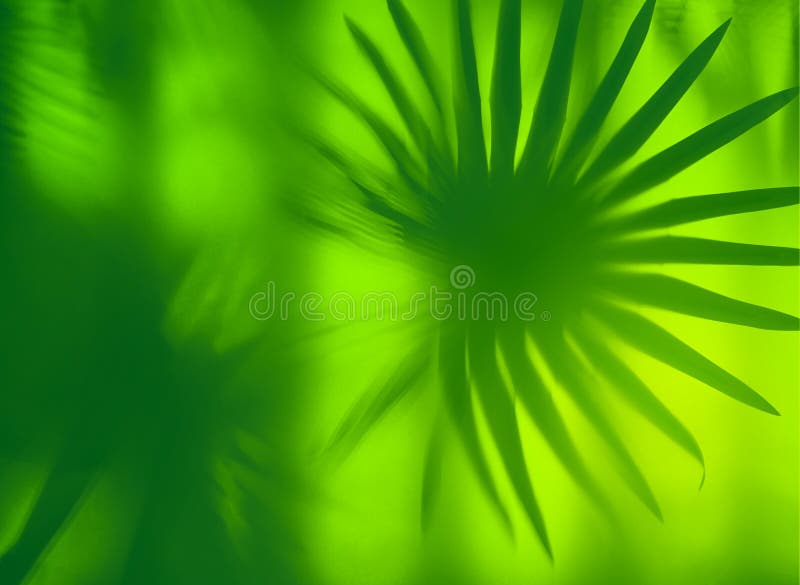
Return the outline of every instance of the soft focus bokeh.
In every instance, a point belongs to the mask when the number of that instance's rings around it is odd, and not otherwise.
[[[782,415],[774,418],[746,407],[634,351],[620,354],[694,433],[705,454],[705,483],[697,463],[637,417],[621,415],[619,430],[653,486],[665,519],[659,524],[622,486],[601,443],[563,395],[555,395],[587,460],[609,495],[610,510],[598,510],[565,474],[532,424],[520,426],[526,449],[538,454],[533,476],[554,547],[554,562],[548,559],[514,501],[512,537],[492,513],[457,441],[444,440],[441,494],[427,530],[420,530],[420,488],[426,446],[435,417],[435,375],[425,376],[409,398],[388,413],[347,458],[328,453],[326,445],[353,404],[418,337],[419,323],[254,320],[247,307],[252,296],[274,281],[282,292],[397,291],[401,298],[427,286],[400,247],[365,233],[359,241],[335,236],[308,220],[303,202],[334,204],[349,185],[306,140],[313,132],[382,169],[390,164],[369,131],[314,80],[319,74],[344,83],[399,128],[401,123],[383,87],[346,30],[344,14],[370,33],[419,97],[424,93],[383,1],[374,0],[1,0],[0,5],[0,324],[0,585],[227,584],[390,585],[485,584],[790,585],[798,582],[800,340],[795,332],[765,331],[642,309],[767,397]],[[793,0],[658,0],[651,33],[599,140],[603,144],[701,41],[730,16],[734,20],[714,59],[636,158],[641,161],[707,124],[764,96],[798,84],[798,7]],[[644,196],[647,200],[798,184],[798,106],[796,101],[740,138]],[[637,0],[585,0],[565,130],[570,131],[612,60],[641,2]],[[663,271],[733,297],[800,315],[799,273],[793,267],[665,266]],[[796,206],[685,225],[673,233],[795,248],[800,234]],[[558,22],[561,0],[523,0],[522,125],[529,125]],[[406,0],[443,71],[450,67],[452,41],[450,0]],[[472,2],[480,83],[490,87],[499,0]]]

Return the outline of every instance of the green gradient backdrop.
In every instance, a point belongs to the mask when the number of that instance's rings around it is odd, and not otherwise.
[[[175,362],[199,344],[206,353],[200,361],[222,378],[265,393],[255,417],[262,477],[292,476],[275,489],[238,469],[226,451],[206,454],[203,480],[214,487],[209,517],[220,518],[237,554],[230,583],[305,583],[331,585],[452,584],[790,585],[798,583],[798,405],[800,341],[795,333],[769,332],[660,313],[659,320],[765,395],[783,413],[779,419],[748,409],[649,359],[625,356],[694,433],[705,452],[708,479],[698,492],[701,471],[691,459],[639,420],[628,416],[620,429],[653,486],[666,518],[661,525],[641,508],[608,469],[608,455],[587,424],[573,429],[593,468],[612,492],[611,520],[593,508],[547,451],[532,424],[521,428],[525,444],[546,454],[534,477],[556,551],[554,565],[545,557],[518,509],[511,509],[518,528],[513,542],[487,507],[458,445],[447,443],[444,488],[432,529],[423,537],[418,518],[421,460],[432,415],[429,391],[391,412],[347,461],[330,461],[320,452],[349,406],[414,333],[376,322],[328,328],[325,324],[255,322],[247,313],[247,298],[270,280],[297,291],[411,290],[419,284],[393,249],[388,259],[294,223],[283,204],[308,192],[337,194],[343,181],[293,137],[297,127],[316,129],[374,161],[383,157],[367,130],[304,75],[310,65],[346,82],[396,124],[390,101],[348,35],[341,16],[346,13],[375,37],[405,75],[412,72],[383,1],[365,0],[282,2],[235,0],[151,0],[126,8],[112,1],[5,0],[0,2],[2,129],[3,260],[10,288],[2,296],[8,331],[3,348],[0,555],[13,547],[58,456],[51,443],[24,453],[5,434],[48,435],[60,415],[45,408],[37,426],[18,409],[34,394],[49,404],[64,393],[105,394],[115,373],[153,367],[144,394],[152,411],[163,409],[160,370],[132,355],[108,364],[100,331],[115,331],[118,305],[96,285],[108,280],[108,266],[91,254],[118,240],[149,268],[129,278],[152,278],[161,292],[154,315],[145,314],[135,293],[121,294],[130,327],[116,332],[139,340],[120,352],[145,352],[149,338],[134,325],[144,322]],[[650,37],[606,127],[602,143],[708,33],[731,15],[735,18],[724,43],[698,82],[639,154],[640,161],[727,112],[797,82],[797,4],[789,0],[660,0]],[[94,469],[80,499],[40,555],[25,583],[42,585],[134,583],[137,543],[147,522],[138,439],[126,443]],[[650,198],[798,184],[798,107],[796,102],[740,139],[648,194]],[[608,65],[640,4],[639,0],[588,0],[582,22],[567,131]],[[792,268],[679,267],[668,270],[719,292],[796,315],[800,312],[798,274]],[[523,2],[523,127],[530,119],[562,3],[556,0]],[[689,235],[786,246],[798,245],[798,210],[792,207],[680,228]],[[184,550],[155,562],[150,584],[195,583],[213,574],[186,566],[220,549],[196,549],[190,535],[214,524],[186,524]],[[449,3],[443,0],[408,0],[443,69],[450,63]],[[489,87],[498,2],[473,2],[480,83]],[[250,357],[231,375],[224,360],[244,347]],[[199,402],[209,421],[222,414],[189,390],[185,406]],[[236,418],[235,429],[213,430],[242,445],[246,425]],[[192,361],[180,373],[188,389],[204,370]],[[260,495],[255,510],[242,504],[244,484]],[[64,303],[63,310],[36,311],[37,303]],[[153,531],[177,521],[156,514]],[[571,420],[578,420],[562,395],[555,398]],[[88,270],[80,274],[54,250]],[[263,515],[270,530],[251,529]],[[41,346],[40,336],[58,340]]]
[[[664,314],[658,321],[705,350],[708,356],[775,400],[782,418],[762,417],[705,390],[702,384],[634,354],[628,356],[652,387],[694,431],[706,455],[709,476],[702,492],[697,489],[700,472],[689,458],[645,425],[632,421],[623,429],[662,503],[666,522],[661,526],[627,496],[604,463],[604,453],[599,446],[590,454],[597,470],[616,487],[619,524],[612,526],[593,511],[554,460],[540,461],[534,476],[544,512],[549,517],[557,561],[552,568],[526,528],[511,542],[486,507],[457,445],[448,446],[453,456],[446,466],[445,492],[437,525],[424,540],[419,537],[417,515],[422,457],[431,408],[423,399],[399,407],[330,479],[337,504],[316,518],[313,529],[321,577],[333,583],[721,583],[796,583],[798,579],[798,435],[797,431],[798,339],[794,333],[772,333]],[[689,2],[658,2],[654,29],[607,125],[605,140],[641,104],[700,40],[729,16],[735,17],[728,36],[704,74],[637,158],[642,160],[738,106],[797,83],[796,8],[786,2]],[[671,196],[794,184],[797,180],[797,104],[646,196],[656,201]],[[340,15],[345,12],[374,37],[406,79],[416,79],[382,2],[354,1],[326,5],[319,60],[400,128],[399,120],[373,71],[344,33]],[[569,111],[580,112],[609,63],[640,3],[609,0],[585,4]],[[381,356],[391,360],[401,342],[384,333],[355,344],[332,339],[324,377],[331,397],[320,404],[319,419],[330,430],[359,391],[381,367]],[[675,267],[665,270],[722,293],[796,314],[799,296],[797,274],[789,268]],[[675,233],[757,243],[794,246],[798,238],[797,210],[791,208],[705,222]],[[523,128],[529,120],[555,29],[560,2],[523,2]],[[325,266],[321,282],[334,281],[333,291],[357,277],[366,289],[395,290],[403,269],[370,255],[354,256],[351,247],[325,245],[321,251]],[[408,2],[442,69],[449,67],[450,38],[448,2]],[[370,159],[382,156],[368,133],[340,106],[323,100],[321,124]],[[485,1],[474,3],[476,47],[481,85],[489,88],[498,3]],[[548,452],[535,430],[522,428],[532,451]],[[582,445],[599,445],[589,429],[575,430]],[[489,111],[488,94],[483,94],[483,109]]]

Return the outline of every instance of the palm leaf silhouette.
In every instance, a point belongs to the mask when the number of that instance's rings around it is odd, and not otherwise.
[[[397,31],[428,92],[436,119],[427,123],[377,45],[355,23],[347,21],[353,36],[382,81],[414,144],[405,145],[391,126],[349,92],[336,88],[333,94],[370,128],[392,161],[394,177],[379,176],[364,165],[341,165],[345,155],[319,138],[320,151],[358,187],[356,198],[335,203],[349,206],[352,232],[377,229],[416,253],[417,266],[439,279],[453,265],[473,266],[485,289],[508,293],[529,289],[546,296],[556,318],[547,324],[513,324],[477,319],[464,323],[434,323],[428,341],[437,354],[442,407],[465,450],[481,486],[499,516],[507,523],[506,502],[499,497],[475,424],[475,410],[480,407],[510,483],[548,556],[553,552],[532,479],[540,480],[517,431],[515,396],[574,482],[597,503],[604,498],[585,464],[540,369],[547,368],[610,449],[622,481],[655,517],[662,517],[656,497],[605,408],[598,381],[605,379],[640,415],[705,468],[703,453],[688,429],[604,340],[610,337],[704,383],[735,400],[766,413],[778,414],[766,398],[671,332],[637,313],[635,306],[651,306],[699,318],[773,330],[798,331],[797,317],[725,296],[685,281],[650,271],[655,263],[798,266],[798,249],[654,234],[650,231],[718,217],[796,205],[799,201],[797,186],[685,197],[632,210],[622,205],[666,181],[755,127],[796,99],[797,87],[778,92],[722,117],[617,177],[618,170],[633,159],[698,79],[724,39],[730,20],[713,30],[593,158],[591,152],[647,38],[657,2],[647,0],[634,19],[617,54],[570,135],[565,130],[582,1],[564,0],[552,49],[519,162],[514,156],[522,136],[520,62],[521,1],[501,0],[490,97],[491,136],[485,136],[469,1],[453,0],[454,65],[451,73],[457,160],[451,166],[441,85],[431,54],[410,12],[396,0],[388,1]],[[369,416],[348,416],[337,436],[362,436],[407,392],[408,375],[401,375],[393,385],[357,407]],[[434,430],[426,462],[423,490],[423,525],[428,524],[440,467],[439,430]],[[510,386],[502,379],[499,356],[509,373]],[[365,176],[376,186],[375,191],[364,188]],[[534,362],[531,348],[542,357]]]

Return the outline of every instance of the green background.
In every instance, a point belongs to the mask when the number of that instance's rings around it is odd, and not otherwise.
[[[284,202],[343,190],[342,180],[296,137],[297,128],[311,128],[382,166],[388,164],[367,130],[307,77],[312,68],[339,79],[400,126],[380,83],[349,37],[342,17],[345,13],[372,35],[406,77],[413,71],[383,2],[360,0],[283,2],[171,0],[137,2],[6,0],[0,4],[2,131],[3,333],[0,417],[3,424],[0,479],[0,555],[18,540],[49,477],[82,477],[69,513],[30,555],[26,583],[310,583],[314,584],[481,583],[784,585],[798,582],[798,337],[651,311],[665,325],[766,396],[783,415],[771,418],[711,392],[703,384],[642,356],[622,354],[697,437],[706,457],[707,477],[702,490],[697,463],[645,424],[630,416],[618,417],[620,430],[653,486],[666,518],[660,525],[627,494],[608,465],[604,447],[561,396],[556,396],[590,465],[610,492],[614,511],[603,515],[570,482],[531,424],[520,427],[526,446],[543,453],[534,476],[556,555],[551,564],[519,511],[512,507],[516,538],[505,533],[484,501],[457,443],[446,443],[443,489],[432,528],[423,535],[419,526],[419,488],[431,410],[432,379],[384,419],[346,461],[326,457],[323,447],[352,403],[415,333],[413,326],[254,321],[247,312],[247,300],[269,280],[296,291],[411,290],[419,282],[391,243],[373,253],[294,221]],[[636,159],[641,160],[734,109],[797,83],[797,5],[785,0],[659,0],[651,33],[600,139],[605,142],[701,40],[729,16],[734,22],[713,61]],[[645,197],[649,199],[798,184],[797,102]],[[586,1],[577,50],[567,131],[609,65],[640,3],[623,0]],[[664,270],[734,297],[798,315],[798,273],[790,267],[676,267]],[[684,226],[681,233],[743,242],[797,246],[797,209],[791,207]],[[530,120],[557,23],[560,1],[523,1],[523,128]],[[408,0],[441,68],[449,68],[451,39],[449,2]],[[498,2],[482,0],[472,6],[481,86],[490,86]]]

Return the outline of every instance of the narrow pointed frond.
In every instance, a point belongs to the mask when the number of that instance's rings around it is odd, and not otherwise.
[[[360,183],[354,181],[354,184],[365,197],[367,209],[396,224],[405,230],[420,231],[421,226],[414,220],[392,206],[382,197],[367,187]]]
[[[779,208],[800,204],[800,187],[786,187],[748,190],[721,194],[701,195],[674,199],[621,218],[616,222],[615,227],[625,231],[639,231],[671,227],[702,220]]]
[[[791,331],[800,331],[800,321],[797,317],[768,308],[734,299],[666,275],[616,272],[603,279],[604,287],[630,301],[705,319],[770,330]]]
[[[635,18],[627,34],[619,51],[586,110],[578,123],[559,165],[555,182],[562,184],[573,181],[584,163],[597,139],[599,131],[606,120],[638,56],[648,34],[653,17],[656,0],[647,0]]]
[[[348,198],[343,201],[324,198],[320,196],[306,194],[305,197],[292,199],[287,202],[287,210],[303,224],[315,230],[319,230],[325,234],[339,238],[346,242],[378,252],[376,245],[386,241],[385,226],[367,216],[367,209]]]
[[[455,6],[456,42],[453,72],[454,98],[458,144],[458,171],[462,187],[479,188],[486,185],[488,174],[485,139],[482,124],[481,101],[469,0],[454,0]]]
[[[309,138],[310,143],[321,156],[327,160],[347,178],[362,194],[366,198],[365,205],[368,209],[405,229],[413,231],[422,231],[423,227],[418,222],[396,207],[384,196],[379,193],[377,188],[370,186],[375,183],[388,189],[389,181],[380,175],[380,171],[370,168],[367,162],[351,162],[345,154],[321,139]]]
[[[506,186],[513,176],[516,150],[520,120],[522,98],[520,60],[521,38],[521,0],[502,0],[496,38],[496,45],[491,98],[492,126],[491,172],[499,185]]]
[[[355,185],[363,195],[365,199],[364,205],[366,209],[381,217],[400,230],[405,240],[417,244],[424,246],[428,246],[433,245],[432,236],[431,232],[428,227],[398,209],[387,202],[385,198],[360,184],[355,183]]]
[[[439,77],[431,53],[419,28],[412,15],[400,0],[388,0],[387,4],[397,30],[423,81],[438,112],[442,113],[444,108]]]
[[[316,209],[312,209],[306,204],[300,204],[296,202],[292,202],[287,205],[289,210],[302,224],[327,235],[331,235],[345,242],[358,245],[366,245],[362,239],[365,235],[358,232],[354,227],[349,225],[345,227],[338,221],[336,217],[321,217],[319,213]]]
[[[399,230],[403,237],[421,246],[432,246],[432,233],[420,218],[431,202],[408,190],[391,189],[389,180],[380,169],[374,167],[367,162],[356,160],[316,136],[306,135],[306,141],[353,185],[363,198],[338,198],[331,200],[321,195],[308,195],[301,201],[293,200],[289,207],[295,215],[311,225],[361,245],[369,245],[360,238],[378,241],[386,241],[385,227]],[[386,222],[388,226],[375,221],[373,213]]]
[[[346,18],[347,25],[356,43],[367,58],[377,73],[418,148],[423,151],[431,147],[432,138],[422,116],[396,73],[386,60],[377,46],[362,29],[350,19]]]
[[[701,465],[705,476],[705,462],[701,448],[689,430],[630,368],[608,348],[606,343],[599,341],[598,337],[587,333],[574,331],[573,335],[581,349],[598,373],[604,377],[612,388],[636,411],[651,424],[677,445],[681,447]]]
[[[473,401],[466,373],[466,332],[463,324],[459,323],[442,330],[439,345],[439,371],[444,401],[450,419],[460,438],[468,459],[475,473],[481,488],[506,529],[511,532],[510,519],[498,493],[481,446],[475,422]]]
[[[388,377],[385,382],[377,386],[373,391],[365,393],[350,410],[329,442],[328,450],[339,450],[346,455],[350,453],[361,441],[364,437],[382,418],[404,398],[417,383],[428,366],[428,358],[425,352],[418,351],[408,355]]]
[[[444,112],[444,102],[441,76],[426,41],[412,15],[400,0],[387,0],[388,7],[397,31],[426,88],[437,113],[437,119],[435,130],[422,126],[422,139],[429,142],[423,145],[424,149],[423,153],[437,187],[443,192],[448,192],[455,167],[447,134]]]
[[[57,464],[50,471],[39,493],[32,511],[27,519],[21,532],[9,549],[4,551],[0,559],[0,578],[2,582],[14,585],[30,582],[29,576],[46,554],[54,539],[63,532],[91,485],[94,475],[64,469],[62,465]],[[94,474],[99,470],[93,469]]]
[[[587,468],[548,389],[536,371],[526,351],[524,330],[508,331],[501,336],[501,346],[515,392],[520,399],[526,411],[557,458],[567,472],[573,479],[578,487],[586,493],[594,503],[602,507],[605,505],[605,499]]]
[[[419,166],[400,137],[389,125],[386,121],[364,102],[352,93],[334,82],[318,74],[316,78],[322,87],[365,124],[368,129],[372,132],[395,166],[399,175],[415,193],[425,193],[421,180],[422,173]]]
[[[706,384],[739,402],[771,414],[778,414],[777,410],[764,398],[742,381],[704,356],[669,332],[644,317],[630,311],[604,302],[598,304],[594,315],[624,341],[632,347]]]
[[[544,184],[549,177],[552,160],[555,155],[562,132],[566,117],[574,57],[579,25],[583,6],[583,0],[564,0],[559,22],[549,63],[535,108],[532,123],[518,171],[518,175],[525,190]]]
[[[433,149],[429,149],[425,156],[427,167],[427,184],[438,200],[451,200],[456,186],[456,179],[455,166],[452,155],[446,146],[447,152],[444,159]]]
[[[609,257],[614,260],[627,263],[660,264],[670,263],[676,264],[742,265],[765,266],[798,266],[800,262],[800,250],[794,248],[737,243],[690,237],[672,236],[657,237],[620,242],[609,247]]]
[[[423,532],[427,531],[430,526],[435,509],[436,509],[442,487],[443,445],[444,439],[442,422],[437,418],[428,440],[424,462],[421,494],[420,519]]]
[[[569,395],[612,452],[620,476],[630,490],[648,509],[659,520],[663,520],[659,505],[647,481],[604,410],[595,388],[590,387],[587,378],[588,374],[575,353],[560,334],[554,334],[546,337],[539,346],[553,374],[563,388]]]
[[[649,159],[637,167],[609,192],[604,201],[608,204],[616,204],[648,190],[668,180],[707,156],[723,147],[778,112],[796,98],[799,92],[796,87],[773,94],[720,119]]]
[[[518,428],[514,405],[508,393],[499,371],[495,353],[495,337],[490,325],[476,322],[470,330],[468,340],[470,373],[477,391],[487,423],[512,486],[523,507],[527,517],[548,555],[552,558],[552,551],[543,517],[528,472]]]
[[[687,92],[710,61],[722,40],[731,22],[729,19],[700,44],[648,101],[612,139],[590,167],[582,179],[586,183],[597,180],[605,175],[633,156],[643,146]]]
[[[326,139],[310,132],[304,132],[301,137],[308,145],[348,179],[354,182],[386,186],[390,185],[390,178],[380,170],[378,166],[372,164],[367,160],[358,158],[350,153],[346,153],[343,148],[338,147]]]

